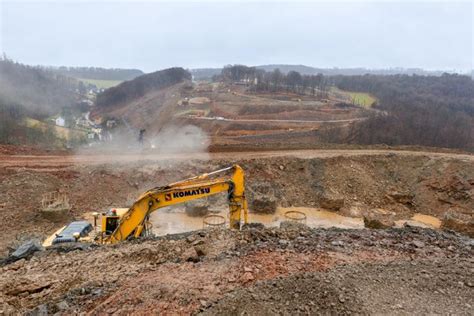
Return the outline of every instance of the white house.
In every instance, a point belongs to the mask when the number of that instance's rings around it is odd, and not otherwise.
[[[116,125],[116,121],[114,120],[107,120],[106,124],[107,128],[111,128],[115,126]]]
[[[76,120],[76,125],[86,127],[90,126],[89,125],[89,121],[86,119],[82,117]]]
[[[64,127],[65,125],[65,119],[61,117],[59,117],[55,119],[55,124],[58,126]]]

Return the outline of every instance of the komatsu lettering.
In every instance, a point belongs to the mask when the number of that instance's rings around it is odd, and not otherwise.
[[[179,198],[189,196],[199,195],[208,194],[210,193],[210,188],[201,188],[197,189],[189,190],[177,192],[173,192],[173,198]]]

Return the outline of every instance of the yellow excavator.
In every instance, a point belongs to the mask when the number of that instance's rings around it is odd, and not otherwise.
[[[75,221],[62,228],[45,240],[43,246],[47,247],[52,245],[69,242],[85,241],[112,244],[132,238],[149,235],[150,229],[149,217],[151,213],[162,208],[210,196],[223,192],[227,192],[230,212],[229,225],[231,229],[240,229],[242,224],[248,224],[248,210],[245,196],[244,173],[243,169],[237,165],[197,176],[146,191],[136,200],[130,208],[113,208],[102,215],[99,233],[91,236],[94,229],[90,222],[84,221]],[[94,217],[95,227],[99,214],[95,212]]]

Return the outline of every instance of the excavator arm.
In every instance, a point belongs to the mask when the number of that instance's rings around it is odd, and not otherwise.
[[[139,237],[146,228],[146,223],[150,214],[155,211],[161,208],[186,202],[206,197],[223,192],[227,192],[228,196],[230,216],[230,227],[236,229],[240,229],[241,221],[243,216],[244,223],[247,223],[247,202],[245,197],[244,180],[244,173],[242,168],[235,164],[234,166],[198,176],[164,186],[154,188],[144,193],[139,197],[125,214],[118,219],[118,224],[114,231],[102,240],[106,243],[114,243],[125,240],[132,236]],[[231,172],[231,176],[227,177],[221,176],[227,172]]]

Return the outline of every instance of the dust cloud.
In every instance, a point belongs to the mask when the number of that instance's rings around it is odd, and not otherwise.
[[[140,140],[140,130],[135,131],[130,129],[114,129],[113,132],[104,132],[101,140],[97,139],[86,145],[76,148],[75,155],[111,155],[114,160],[121,160],[128,161],[142,157],[156,156],[165,159],[172,159],[181,154],[193,154],[193,157],[198,157],[205,160],[209,158],[208,154],[209,138],[206,132],[196,126],[191,125],[177,126],[164,126],[157,132],[153,134],[147,131],[143,132],[143,136]]]
[[[192,153],[207,153],[209,144],[209,139],[206,133],[198,127],[191,125],[187,125],[183,127],[170,126],[172,127],[165,128],[149,139],[150,148],[154,149],[163,150],[164,153],[168,154],[183,153],[181,152]]]

